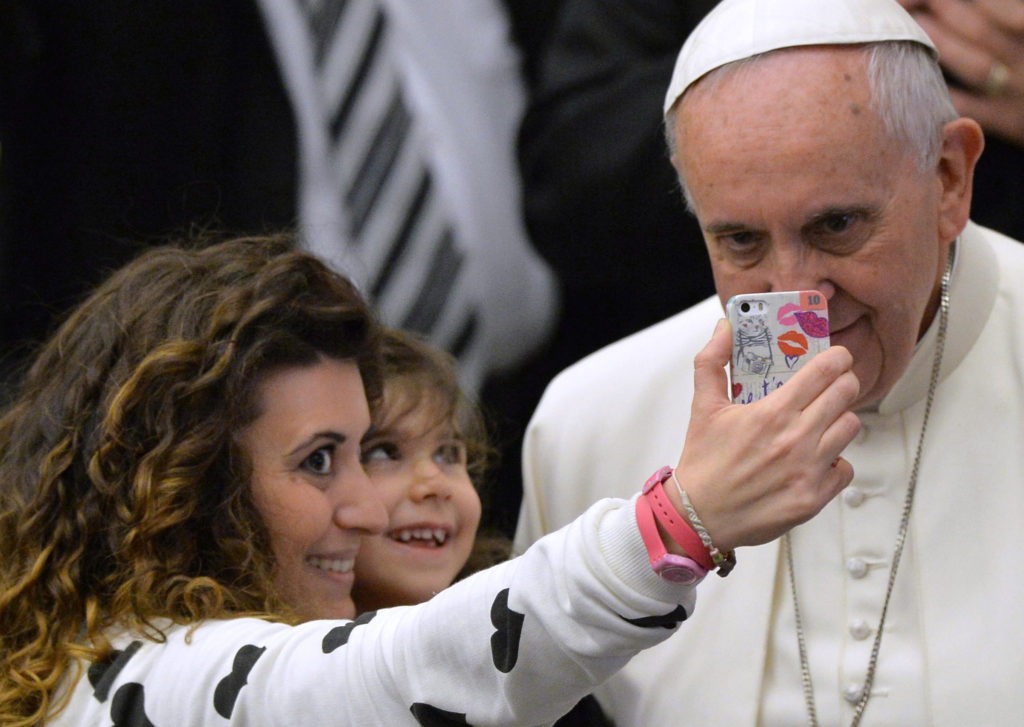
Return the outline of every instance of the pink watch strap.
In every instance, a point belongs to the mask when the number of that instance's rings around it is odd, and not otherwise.
[[[671,475],[672,468],[662,467],[645,483],[642,496],[650,501],[650,508],[655,516],[671,537],[687,554],[707,571],[714,570],[716,566],[710,553],[699,536],[689,524],[685,517],[681,516],[669,502],[662,485]]]
[[[637,521],[640,533],[646,547],[652,570],[666,580],[687,585],[694,585],[702,580],[707,574],[708,570],[691,558],[668,553],[661,538],[650,503],[645,496],[637,497],[635,509]]]

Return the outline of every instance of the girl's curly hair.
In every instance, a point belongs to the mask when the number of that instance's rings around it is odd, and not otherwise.
[[[310,365],[324,357],[356,361],[371,403],[380,396],[379,328],[355,287],[312,256],[294,251],[284,236],[155,248],[118,271],[77,308],[42,348],[12,403],[0,419],[0,724],[35,725],[60,708],[53,695],[63,679],[77,679],[77,658],[102,659],[111,649],[102,632],[113,625],[137,627],[161,639],[158,619],[186,623],[241,614],[287,618],[287,608],[273,592],[270,538],[249,494],[249,465],[233,436],[258,415],[255,389],[268,371],[285,366]]]
[[[493,463],[495,452],[489,442],[486,422],[481,409],[476,402],[469,398],[459,383],[456,361],[451,354],[434,346],[415,333],[389,328],[384,330],[381,341],[383,394],[373,417],[375,426],[385,428],[423,406],[431,412],[436,424],[449,423],[466,447],[467,467],[472,481],[478,489],[482,486],[487,472]]]

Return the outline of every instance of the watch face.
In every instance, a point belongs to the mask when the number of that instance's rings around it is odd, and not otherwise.
[[[704,574],[696,564],[691,564],[688,560],[671,556],[664,556],[655,566],[656,573],[666,580],[683,585],[694,585],[704,579]]]

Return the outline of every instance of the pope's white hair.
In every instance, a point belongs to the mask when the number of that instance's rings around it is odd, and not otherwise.
[[[935,167],[941,148],[943,126],[959,117],[950,100],[948,88],[932,52],[921,44],[910,41],[885,41],[864,45],[873,108],[880,118],[888,135],[915,160],[920,171],[924,172]],[[757,55],[721,66],[702,77],[697,83],[706,88],[720,83],[724,77],[733,75],[771,55],[800,49],[786,48]],[[692,86],[676,101],[665,116],[665,135],[670,155],[676,154],[675,121],[679,105]],[[679,180],[688,209],[694,210],[691,195],[681,174]]]

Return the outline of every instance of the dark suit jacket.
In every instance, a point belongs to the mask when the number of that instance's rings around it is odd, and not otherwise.
[[[690,31],[714,4],[714,0],[632,0],[570,0],[565,3],[546,55],[542,59],[536,94],[523,126],[520,142],[528,226],[534,242],[558,272],[565,288],[565,314],[548,361],[553,369],[561,368],[588,352],[672,314],[707,296],[713,288],[699,227],[685,210],[663,140],[661,105],[678,51]]]
[[[46,1],[0,0],[0,221],[0,344],[9,356],[12,344],[41,339],[55,317],[153,238],[197,224],[216,224],[227,230],[254,232],[291,226],[295,217],[295,130],[290,107],[255,3],[250,0],[187,0],[138,2],[134,0]]]

